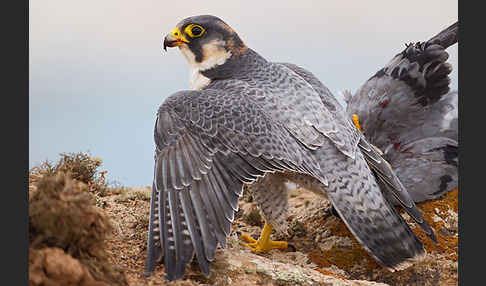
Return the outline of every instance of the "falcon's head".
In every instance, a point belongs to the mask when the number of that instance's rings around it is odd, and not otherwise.
[[[248,48],[243,42],[232,28],[223,21],[217,17],[209,15],[202,15],[187,18],[181,21],[170,33],[165,36],[163,44],[164,51],[168,47],[178,47],[186,58],[191,68],[200,71],[208,70],[218,65],[222,65],[231,57],[244,53]]]

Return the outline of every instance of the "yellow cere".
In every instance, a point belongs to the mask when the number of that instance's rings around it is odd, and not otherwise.
[[[193,38],[202,36],[203,35],[205,30],[202,26],[195,24],[190,24],[184,30],[186,34]]]
[[[189,43],[189,42],[182,34],[178,28],[173,29],[170,33],[171,35],[180,41],[187,43]]]

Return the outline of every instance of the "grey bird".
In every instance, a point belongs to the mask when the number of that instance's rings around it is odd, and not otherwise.
[[[311,72],[292,64],[270,62],[248,47],[230,26],[217,17],[205,15],[185,18],[164,39],[163,47],[178,47],[189,63],[191,90],[179,91],[168,97],[159,108],[155,124],[154,137],[156,146],[154,176],[151,200],[146,267],[146,275],[150,275],[157,263],[164,263],[168,281],[182,278],[187,264],[195,257],[203,274],[210,275],[210,262],[214,260],[217,246],[225,247],[244,184],[248,184],[263,213],[266,223],[259,239],[243,238],[252,251],[261,252],[273,248],[286,248],[288,243],[270,241],[271,229],[283,227],[288,205],[286,182],[291,181],[327,197],[336,209],[349,229],[371,256],[391,271],[403,269],[426,254],[423,245],[403,219],[382,193],[389,192],[399,201],[405,210],[422,228],[432,240],[436,241],[433,231],[424,219],[407,192],[389,166],[354,125],[331,92]],[[373,173],[368,167],[370,161],[374,167]]]
[[[447,61],[449,55],[445,49],[458,42],[458,21],[427,41],[407,44],[404,50],[393,57],[391,61],[363,84],[353,96],[345,91],[346,110],[350,117],[354,117],[368,141],[384,152],[383,157],[388,161],[415,202],[435,199],[458,187],[458,167],[459,163],[457,91],[451,92],[449,75],[452,71],[452,67]]]

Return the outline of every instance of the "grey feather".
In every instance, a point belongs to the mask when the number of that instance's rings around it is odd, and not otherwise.
[[[160,223],[158,207],[155,202],[158,201],[158,193],[156,190],[155,186],[152,186],[152,190],[150,202],[149,230],[148,233],[147,249],[151,251],[147,251],[146,263],[147,267],[145,275],[147,276],[154,271],[155,265],[161,261],[162,257],[162,252],[160,231],[158,232],[154,230],[158,227],[161,228]]]
[[[217,182],[220,190],[229,206],[230,205],[234,212],[238,211],[238,198],[242,191],[242,185],[240,188],[238,182],[236,182],[236,179],[231,178],[225,171],[223,166],[221,166],[218,160],[216,160],[212,170],[214,174],[215,179]]]
[[[193,199],[195,198],[203,204],[200,204],[201,208],[201,215],[206,218],[209,228],[209,232],[213,234],[216,240],[213,245],[216,246],[216,242],[223,246],[227,245],[225,239],[226,241],[225,227],[223,226],[225,217],[224,218],[224,214],[220,213],[221,211],[220,207],[216,205],[218,203],[214,197],[212,187],[208,181],[206,176],[204,176],[203,180],[195,182],[195,186],[193,192],[195,195]],[[214,250],[212,249],[207,251],[208,260],[213,260],[214,256]]]
[[[394,164],[395,171],[400,179],[416,202],[421,202],[427,200],[435,199],[450,191],[454,190],[458,185],[458,145],[456,141],[445,137],[429,137],[411,142],[400,147],[394,151],[391,160]]]
[[[444,47],[434,42],[428,42],[409,44],[402,53],[397,54],[384,68],[380,70],[360,87],[354,96],[349,98],[347,104],[347,114],[358,114],[364,133],[370,142],[382,150],[391,144],[407,140],[400,135],[410,130],[423,125],[429,110],[443,96],[448,93],[450,80],[449,75],[452,70],[451,66],[447,62],[448,55]]]
[[[172,226],[175,248],[175,261],[167,261],[165,265],[174,264],[175,268],[174,272],[168,271],[169,280],[174,279],[169,276],[173,273],[174,277],[180,277],[185,271],[186,264],[191,260],[194,253],[194,249],[191,240],[190,235],[188,231],[187,226],[182,208],[181,208],[177,190],[171,189],[168,193],[168,198],[170,211],[170,215],[172,222]]]
[[[349,205],[352,201],[357,200],[358,191],[347,196],[342,193],[351,189],[344,174],[332,181],[333,176],[329,175],[330,180],[327,189],[327,193],[335,207],[343,218],[350,230],[375,258],[385,265],[398,265],[399,261],[403,261],[423,254],[422,246],[416,238],[409,240],[404,238],[414,236],[404,221],[395,217],[397,211],[389,205],[388,196],[382,197],[377,193],[373,195],[370,191],[376,191],[375,187],[359,195],[371,196]],[[376,151],[375,147],[367,143],[362,134],[358,144],[366,162],[373,167],[378,182],[385,182],[379,186],[397,200],[433,241],[437,241],[432,229],[424,219],[405,188],[394,173],[391,167],[381,155]],[[381,207],[380,216],[385,213],[384,217],[393,216],[387,220],[382,221],[383,226],[371,226],[374,230],[363,230],[362,224],[368,222],[379,223],[375,220],[370,220],[368,213],[372,212],[366,204],[370,202],[376,203],[381,200]],[[326,95],[331,93],[309,72],[292,64],[286,64],[311,83],[314,88],[324,94],[321,98],[324,102],[329,102]],[[398,244],[383,252],[378,241],[394,240],[397,238],[387,237],[382,228],[395,230],[391,232],[402,232],[403,237],[394,242]],[[346,123],[353,124],[346,117],[344,111],[335,100],[327,104],[336,106],[335,111],[336,117],[341,116]],[[328,156],[320,167],[324,169],[339,163],[330,161]],[[354,210],[361,204],[364,209],[362,212]],[[388,256],[394,252],[394,260]],[[340,189],[333,194],[333,188]],[[368,180],[360,179],[362,184]],[[373,236],[368,234],[378,232]],[[383,220],[383,217],[375,219]],[[347,172],[347,177],[351,174]],[[382,234],[384,237],[379,238]]]
[[[189,189],[183,189],[179,194],[184,214],[188,223],[188,228],[198,262],[200,268],[205,275],[209,277],[210,271],[209,261],[206,257],[204,253],[204,247],[202,238],[200,230],[197,226],[197,220],[195,211],[193,207],[192,201],[189,195]]]
[[[423,255],[424,251],[422,243],[416,237],[403,219],[382,194],[362,154],[357,153],[357,159],[354,164],[341,160],[328,162],[329,166],[332,163],[337,164],[334,176],[330,176],[329,186],[326,192],[332,204],[350,230],[365,249],[382,264],[390,268],[398,267],[405,261]]]
[[[230,231],[231,223],[234,219],[234,214],[233,209],[226,199],[223,194],[224,191],[221,189],[219,184],[215,176],[215,172],[210,172],[207,176],[203,177],[207,180],[206,184],[210,186],[209,191],[210,189],[209,195],[215,212],[216,212],[219,224],[223,231],[224,231],[225,235],[229,235]]]
[[[438,242],[430,226],[425,221],[419,210],[416,206],[409,190],[405,188],[405,187],[392,169],[391,165],[385,160],[364,140],[363,140],[357,145],[361,147],[364,157],[371,169],[376,174],[377,182],[381,187],[381,189],[388,191],[391,196],[387,196],[391,201],[401,205],[404,209],[419,225],[430,238],[435,242]],[[414,166],[409,166],[410,168],[414,168]]]
[[[458,42],[459,29],[459,25],[457,21],[455,23],[451,25],[437,34],[437,35],[431,38],[428,42],[432,44],[437,44],[441,45],[445,49],[454,44]]]

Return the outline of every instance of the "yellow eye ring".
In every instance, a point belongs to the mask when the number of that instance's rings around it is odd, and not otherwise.
[[[185,33],[191,37],[194,38],[202,36],[204,34],[205,30],[202,26],[195,24],[189,24],[185,29]]]

